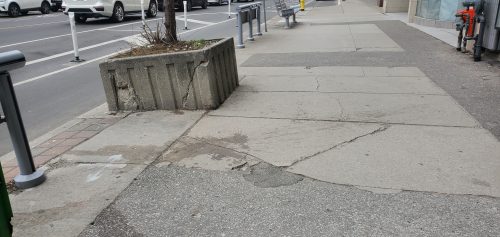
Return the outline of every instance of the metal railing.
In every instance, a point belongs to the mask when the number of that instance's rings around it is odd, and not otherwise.
[[[15,185],[19,188],[23,189],[35,187],[45,181],[45,176],[43,170],[36,170],[29,144],[21,116],[16,97],[12,81],[10,76],[9,71],[24,67],[26,61],[24,55],[19,51],[16,50],[4,53],[0,53],[0,101],[5,118],[3,119],[7,124],[17,161],[20,173],[14,179]]]
[[[257,21],[257,33],[254,35],[260,36],[262,35],[261,28],[261,15],[262,3],[258,2],[249,4],[241,5],[236,8],[237,14],[238,39],[237,48],[244,48],[243,37],[243,24],[248,23],[249,32],[247,40],[254,41],[253,26],[253,20],[256,19]],[[264,13],[265,15],[265,10]]]

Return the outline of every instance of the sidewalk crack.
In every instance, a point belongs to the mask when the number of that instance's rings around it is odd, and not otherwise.
[[[340,113],[341,113],[340,116],[340,121],[344,121],[348,120],[348,116],[345,114],[345,110],[340,100],[340,98],[336,98],[336,100],[341,110]]]
[[[387,130],[387,129],[391,126],[387,124],[383,124],[382,126],[375,130],[366,134],[361,135],[353,138],[347,141],[342,142],[324,150],[320,151],[308,156],[301,158],[298,160],[294,162],[290,165],[286,167],[291,167],[299,163],[307,160],[319,155],[335,149],[344,145],[352,143],[364,137],[370,136]]]
[[[203,139],[198,138],[189,136],[184,136],[186,137],[203,143],[220,148],[232,151],[233,152],[244,155],[249,156],[253,158],[257,159],[261,161],[265,161],[264,160],[249,153],[244,152],[231,148],[216,144],[209,142]]]

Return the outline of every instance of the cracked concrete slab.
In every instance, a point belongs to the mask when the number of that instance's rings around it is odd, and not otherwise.
[[[483,129],[393,125],[385,131],[361,138],[354,142],[343,145],[290,167],[288,171],[328,182],[377,188],[409,190],[456,194],[468,194],[500,197],[500,144],[489,132]]]
[[[351,30],[351,25],[308,25],[298,23],[293,28],[302,32],[296,35],[296,32],[278,28],[269,36],[266,34],[259,38],[259,44],[250,44],[245,48],[238,51],[245,55],[250,52],[253,54],[262,52],[269,53],[302,52],[356,52],[357,48],[372,49],[376,49],[379,51],[393,51],[400,52],[404,50],[375,25],[371,24],[359,25],[353,25],[354,31]],[[299,45],[304,45],[304,42],[314,42],[307,45],[307,47],[296,47]],[[325,39],[318,41],[316,37],[321,34]],[[362,28],[370,29],[369,33],[364,32]],[[365,40],[366,36],[374,38],[372,40]],[[285,38],[288,40],[275,40],[275,38]],[[335,32],[335,34],[324,34],[324,32]]]
[[[335,77],[358,77],[362,76],[371,77],[427,77],[421,70],[416,67],[385,67],[353,66],[329,66],[307,67],[300,67],[243,67],[239,68],[240,75],[253,76],[322,76],[320,75]]]
[[[261,161],[244,153],[239,152],[232,149],[210,144],[199,139],[195,139],[188,137],[183,137],[155,162],[159,164],[166,163],[189,168],[197,168],[201,169],[226,171],[229,170],[240,169],[254,165]]]
[[[254,91],[259,92],[326,92],[345,93],[349,92],[364,93],[391,93],[414,94],[448,95],[443,90],[438,87],[429,79],[425,77],[356,77],[344,76],[346,77],[319,75],[321,76],[268,76],[264,77],[260,76],[246,76],[244,80],[240,83],[240,87],[236,91],[250,92]]]
[[[204,111],[184,111],[180,112],[158,111],[153,111],[149,112],[141,112],[132,114],[89,140],[79,145],[63,156],[63,159],[73,162],[93,162],[116,163],[135,163],[142,164],[151,162],[154,158],[158,157],[167,147],[179,137],[203,115]]]
[[[286,91],[290,92],[311,91],[317,91],[318,85],[318,81],[316,80],[316,76],[286,76],[288,77],[280,76],[268,76],[264,77],[260,76],[246,76],[236,91],[250,92],[255,91]]]
[[[280,68],[272,67],[242,67],[238,68],[239,74],[247,76],[283,76],[287,77],[291,75],[298,76],[315,76],[319,75],[342,76],[364,76],[365,74],[363,67],[347,66],[320,67],[306,67],[302,66],[300,67],[278,67]]]
[[[447,95],[445,91],[436,86],[429,78],[423,77],[345,77],[318,76],[317,78],[319,85],[319,92],[340,92],[344,93],[346,92],[369,93],[388,93],[417,94]]]
[[[295,162],[322,151],[326,150],[343,142],[374,131],[383,126],[376,124],[364,124],[344,123],[313,121],[297,121],[282,119],[244,118],[230,117],[217,117],[209,116],[202,119],[187,135],[213,145],[224,147],[253,156],[276,166],[289,166]]]
[[[277,118],[343,121],[352,121],[430,125],[477,127],[478,122],[451,98],[447,96],[399,94],[373,94],[351,93],[325,93],[303,92],[235,92],[218,110],[210,112],[211,115],[228,116],[254,117]]]
[[[77,236],[103,209],[109,205],[122,190],[126,188],[137,175],[144,169],[146,165],[102,164],[75,164],[67,163],[47,172],[47,180],[44,184],[17,194],[10,195],[14,216],[12,223],[15,227],[13,236]]]

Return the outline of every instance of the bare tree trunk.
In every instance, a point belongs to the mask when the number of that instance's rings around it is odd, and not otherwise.
[[[165,29],[165,38],[168,44],[169,43],[174,43],[178,41],[177,36],[176,26],[175,11],[174,0],[161,0],[164,1],[165,23],[164,21]]]

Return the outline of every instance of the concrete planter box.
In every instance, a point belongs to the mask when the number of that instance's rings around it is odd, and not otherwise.
[[[109,110],[114,111],[161,110],[170,110],[185,109],[189,110],[202,109],[216,109],[227,99],[239,84],[236,61],[234,43],[232,38],[226,38],[202,50],[115,59],[108,60],[100,64],[100,72],[104,87]]]

